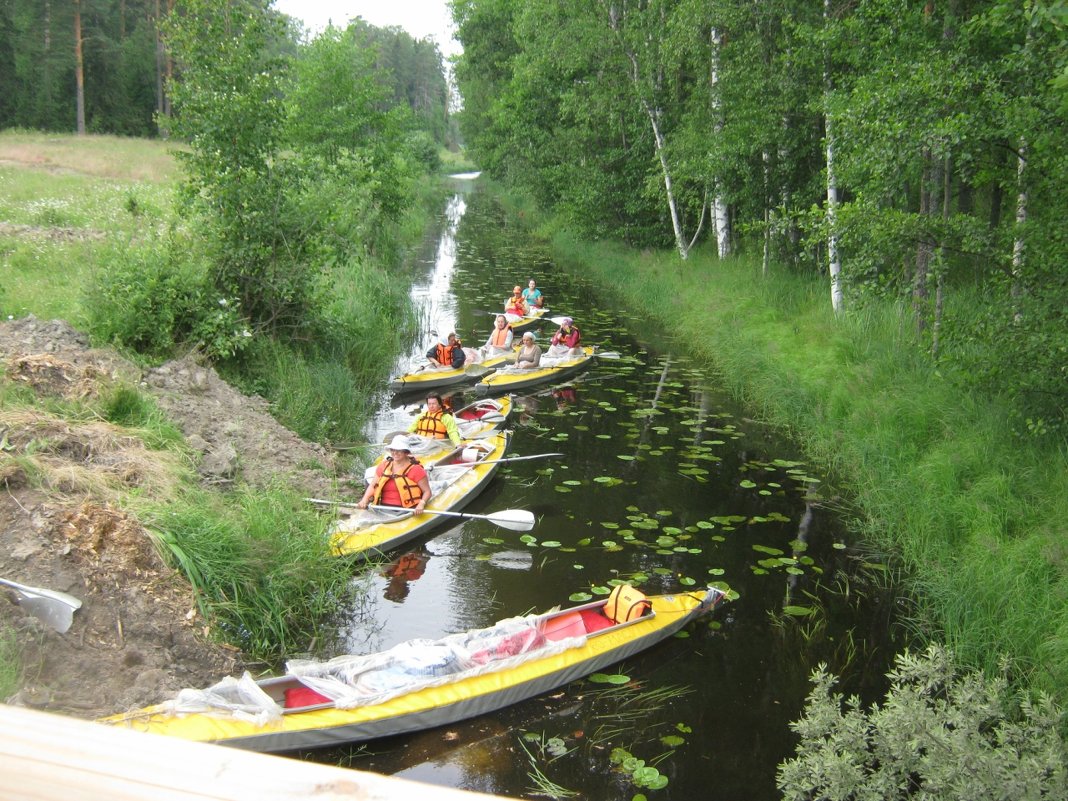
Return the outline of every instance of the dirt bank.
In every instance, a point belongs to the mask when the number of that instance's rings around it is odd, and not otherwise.
[[[24,648],[25,685],[9,702],[88,718],[155,701],[186,686],[203,685],[243,667],[240,653],[209,643],[188,586],[161,561],[142,525],[116,503],[122,491],[163,492],[156,484],[159,456],[114,426],[100,420],[68,421],[49,414],[44,403],[32,412],[0,410],[0,578],[68,593],[84,601],[67,633],[57,633],[18,605],[13,594],[0,589],[0,625],[15,629]],[[283,477],[310,494],[325,495],[331,490],[334,465],[331,454],[280,426],[269,414],[265,400],[243,396],[224,383],[213,370],[188,357],[145,372],[112,351],[90,349],[87,338],[62,321],[47,322],[31,318],[0,323],[0,366],[9,380],[28,386],[38,399],[91,397],[120,382],[135,384],[151,394],[184,433],[203,483],[224,488],[243,481],[258,485]]]

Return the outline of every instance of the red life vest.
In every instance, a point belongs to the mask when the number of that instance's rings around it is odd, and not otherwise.
[[[417,419],[416,424],[415,433],[424,436],[435,438],[446,438],[448,435],[448,430],[443,419],[445,414],[445,411],[431,412],[427,411]]]
[[[383,492],[388,482],[393,481],[399,494],[402,508],[410,508],[415,507],[422,498],[423,493],[418,483],[409,478],[408,474],[419,462],[413,458],[410,464],[400,473],[393,472],[393,459],[388,459],[379,466],[377,472],[377,480],[372,500],[372,504],[379,504],[382,498]]]

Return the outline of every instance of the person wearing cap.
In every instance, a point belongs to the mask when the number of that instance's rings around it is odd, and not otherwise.
[[[529,280],[527,289],[523,289],[522,296],[529,308],[541,308],[544,304],[544,298],[541,290],[537,288],[535,279]]]
[[[405,435],[396,435],[387,447],[388,455],[376,468],[373,480],[356,506],[361,509],[366,509],[369,504],[400,507],[412,509],[415,514],[422,513],[432,494],[426,471],[420,463],[412,457],[408,440]]]
[[[572,317],[564,317],[558,330],[552,337],[550,345],[550,355],[579,355],[581,352],[579,347],[581,339],[580,329],[573,325]]]
[[[454,332],[450,332],[443,340],[428,350],[425,355],[431,365],[457,369],[463,367],[466,359],[466,355],[462,347],[462,343]]]
[[[531,369],[539,367],[542,353],[540,348],[536,343],[534,333],[527,330],[522,337],[522,343],[516,354],[514,363],[517,368],[527,369]]]
[[[521,317],[529,315],[529,308],[522,296],[522,288],[519,286],[515,286],[511,297],[505,300],[505,314],[510,314]]]
[[[454,417],[446,409],[442,397],[437,393],[426,396],[426,410],[415,419],[409,427],[408,431],[425,437],[437,439],[450,439],[453,445],[459,447],[461,439]]]

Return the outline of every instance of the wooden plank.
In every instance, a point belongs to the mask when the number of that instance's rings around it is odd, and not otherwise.
[[[495,797],[383,776],[376,774],[122,729],[91,722],[0,704],[0,801],[105,801],[185,801],[211,799],[222,801],[270,801],[356,799],[363,801],[400,801],[418,797],[423,801],[476,801]]]

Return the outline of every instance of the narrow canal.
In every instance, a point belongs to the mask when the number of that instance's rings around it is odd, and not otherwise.
[[[878,690],[893,653],[890,592],[880,588],[880,568],[856,549],[834,511],[833,489],[799,457],[797,446],[764,425],[717,386],[716,376],[691,363],[682,348],[635,309],[613,308],[605,293],[554,265],[541,245],[478,184],[459,181],[443,215],[441,231],[412,267],[423,329],[411,352],[422,353],[439,335],[455,328],[467,345],[481,345],[512,286],[536,279],[553,314],[573,316],[585,342],[620,354],[620,359],[596,358],[588,371],[565,384],[530,390],[517,400],[511,455],[563,452],[564,458],[508,463],[468,511],[531,510],[538,520],[528,536],[477,519],[435,530],[368,578],[369,599],[346,633],[351,652],[370,652],[416,636],[432,638],[605,593],[612,579],[630,579],[651,595],[713,584],[731,589],[733,598],[685,632],[612,669],[621,684],[581,681],[482,719],[313,757],[436,784],[524,798],[630,799],[639,793],[664,801],[716,798],[775,800],[775,767],[796,745],[788,724],[800,716],[813,668],[821,661],[843,676],[843,691],[870,695]],[[370,439],[407,426],[418,408],[384,394]],[[640,775],[617,764],[624,752],[657,769],[656,787],[642,786]],[[454,399],[456,407],[475,396],[469,386]],[[538,338],[543,345],[555,327],[547,323]]]

